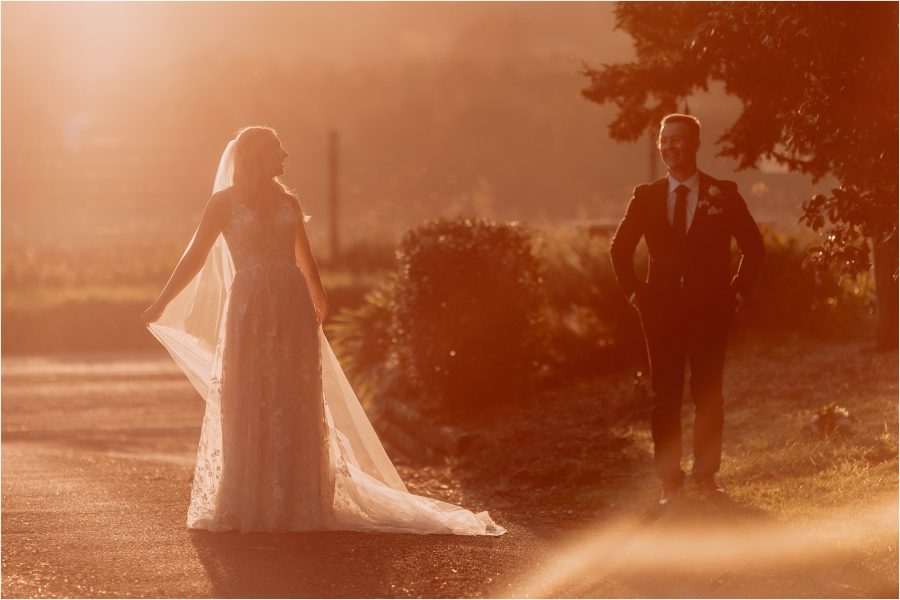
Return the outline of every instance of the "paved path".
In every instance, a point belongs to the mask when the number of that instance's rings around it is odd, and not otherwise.
[[[213,534],[188,530],[184,525],[190,490],[190,480],[202,414],[202,401],[166,356],[74,357],[67,359],[3,359],[2,414],[2,594],[7,597],[243,597],[480,596],[501,593],[497,588],[545,543],[547,536],[507,522],[510,534],[501,539],[332,532],[275,535],[253,534]],[[418,486],[419,493],[452,494],[435,483]]]

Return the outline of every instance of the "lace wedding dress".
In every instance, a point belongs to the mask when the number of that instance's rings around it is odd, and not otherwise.
[[[409,493],[381,445],[317,321],[305,278],[294,259],[294,236],[301,213],[288,198],[260,212],[234,193],[229,193],[230,217],[199,274],[167,307],[158,321],[148,326],[206,401],[186,526],[214,531],[275,532],[336,529],[366,531],[479,535],[502,535],[506,530],[494,523],[485,511],[477,514],[452,504]],[[214,191],[231,187],[233,141],[222,155]]]

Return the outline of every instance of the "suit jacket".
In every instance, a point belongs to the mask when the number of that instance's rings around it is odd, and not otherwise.
[[[661,300],[668,297],[685,299],[689,305],[712,308],[733,302],[735,292],[748,296],[758,275],[764,255],[764,244],[758,228],[734,182],[715,179],[700,171],[698,202],[692,223],[683,241],[679,240],[667,218],[668,179],[664,177],[652,183],[637,186],[611,242],[610,253],[615,276],[622,291],[628,296],[635,292],[641,297]],[[646,241],[649,251],[649,270],[646,282],[638,279],[634,267],[634,251],[642,236]],[[734,236],[742,254],[736,276],[731,274],[731,240]]]

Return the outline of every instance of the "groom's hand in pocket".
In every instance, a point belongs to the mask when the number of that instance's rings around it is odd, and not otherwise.
[[[639,309],[643,303],[646,292],[646,283],[639,283],[635,289],[629,296],[629,302],[635,309]]]
[[[745,304],[745,298],[741,293],[737,291],[732,291],[732,298],[733,312],[736,313],[741,312]]]

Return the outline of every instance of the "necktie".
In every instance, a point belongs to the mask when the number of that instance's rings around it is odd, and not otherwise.
[[[684,185],[679,185],[675,190],[676,198],[674,208],[673,223],[673,227],[676,233],[679,237],[683,237],[686,233],[687,209],[687,196],[690,189]]]

